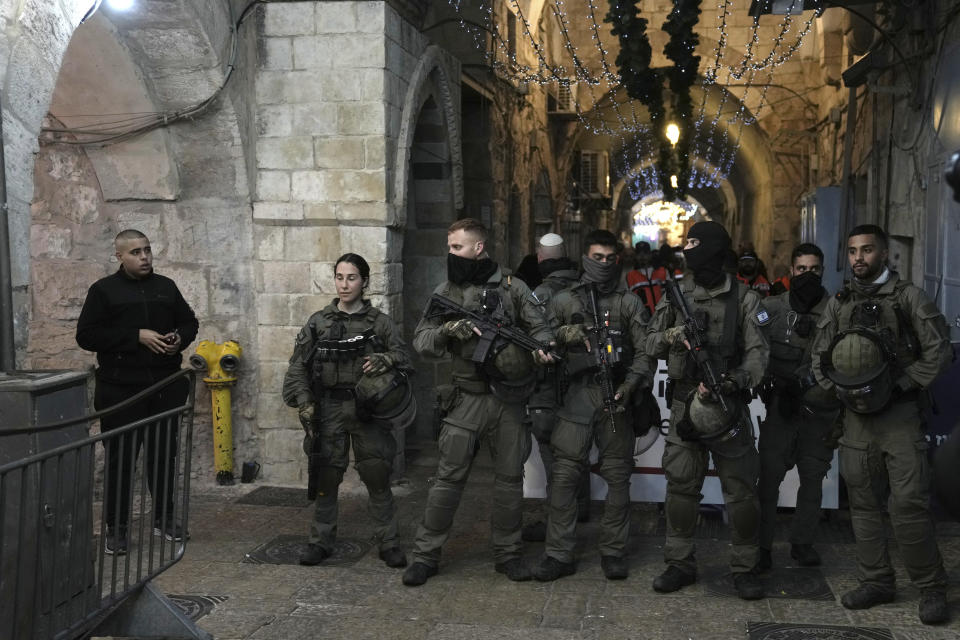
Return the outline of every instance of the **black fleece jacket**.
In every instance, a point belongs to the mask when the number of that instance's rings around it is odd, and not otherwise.
[[[128,277],[121,269],[115,273],[99,280],[90,287],[78,320],[76,338],[78,345],[85,350],[96,352],[98,362],[97,379],[115,384],[128,385],[150,384],[179,369],[182,361],[181,353],[170,355],[153,353],[139,342],[139,329],[151,329],[162,334],[178,330],[181,339],[180,350],[184,350],[196,338],[199,324],[192,310],[182,296],[175,283],[169,278],[153,273],[139,280]]]

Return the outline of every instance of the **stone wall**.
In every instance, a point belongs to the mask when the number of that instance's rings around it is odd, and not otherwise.
[[[333,268],[336,258],[347,251],[362,254],[371,265],[370,300],[398,320],[401,316],[401,262],[406,166],[413,120],[406,113],[411,80],[424,83],[427,77],[415,75],[428,42],[386,2],[269,3],[262,14],[256,94],[257,114],[257,184],[254,205],[255,261],[260,379],[257,407],[263,442],[264,476],[272,481],[297,483],[305,481],[305,461],[300,449],[302,434],[294,410],[284,407],[279,393],[297,331],[311,315],[334,299]],[[455,75],[444,73],[449,106],[456,105]]]

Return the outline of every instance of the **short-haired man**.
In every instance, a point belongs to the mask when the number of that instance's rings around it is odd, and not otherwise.
[[[617,239],[610,231],[596,230],[584,237],[583,274],[579,284],[556,295],[553,307],[558,325],[557,341],[566,354],[566,368],[570,383],[550,441],[554,460],[549,498],[549,512],[545,552],[532,572],[537,580],[550,581],[575,572],[577,494],[583,474],[588,473],[590,449],[595,443],[599,451],[598,474],[606,481],[608,488],[600,534],[599,549],[602,569],[607,579],[624,579],[629,573],[626,545],[629,531],[630,493],[634,436],[629,402],[631,395],[651,386],[653,367],[644,350],[646,318],[641,302],[621,284]],[[606,373],[601,366],[600,349],[606,354],[609,369]]]
[[[506,387],[489,373],[489,365],[493,365],[502,379],[509,379],[518,371],[500,369],[500,360],[480,366],[471,360],[480,332],[468,318],[441,319],[424,315],[416,328],[413,344],[418,353],[434,357],[451,356],[453,387],[443,394],[446,414],[442,422],[438,441],[439,457],[436,479],[428,494],[424,515],[416,534],[413,562],[404,572],[403,583],[409,586],[420,586],[437,573],[442,547],[448,537],[472,464],[478,441],[486,437],[493,459],[495,479],[493,488],[492,543],[496,570],[514,581],[530,580],[531,575],[522,558],[522,470],[530,445],[530,436],[522,421],[522,410],[526,397],[514,397]],[[517,325],[543,344],[553,342],[554,338],[541,307],[523,281],[505,273],[486,253],[487,230],[479,221],[465,217],[448,228],[447,280],[434,290],[470,310],[502,315],[508,323]],[[505,369],[529,367],[518,358],[501,363]],[[534,357],[542,363],[553,362],[541,349]]]
[[[769,296],[771,292],[771,287],[769,282],[762,271],[762,263],[756,253],[751,249],[745,249],[739,255],[737,261],[737,278],[742,282],[758,293],[763,297]]]
[[[827,440],[840,406],[836,398],[817,384],[811,369],[810,350],[817,324],[830,298],[822,285],[823,253],[815,244],[803,243],[793,249],[789,290],[765,300],[764,305],[771,318],[765,328],[770,344],[770,357],[763,400],[766,406],[766,417],[761,425],[759,441],[760,471],[759,491],[761,512],[759,569],[766,570],[772,567],[772,548],[780,485],[789,469],[796,465],[800,481],[790,537],[792,558],[803,566],[818,566],[822,560],[812,545],[817,528],[822,498],[822,481],[830,467],[833,451]]]
[[[919,617],[924,624],[944,623],[948,618],[946,595],[947,577],[937,543],[929,506],[930,472],[927,456],[928,447],[920,403],[924,392],[952,361],[949,334],[944,316],[922,289],[903,279],[887,266],[888,244],[887,234],[877,225],[859,225],[848,234],[847,256],[854,278],[826,305],[812,349],[813,370],[823,388],[835,391],[845,408],[839,454],[840,470],[847,486],[859,568],[859,587],[843,595],[840,602],[848,609],[863,609],[893,601],[895,594],[895,575],[889,556],[883,513],[887,510],[904,564],[912,583],[920,590]]]
[[[576,284],[578,277],[577,263],[567,257],[563,239],[559,234],[547,233],[539,240],[536,252],[542,283],[534,289],[534,295],[542,304],[549,321],[554,322],[556,316],[555,301],[558,294]],[[550,482],[554,463],[550,442],[556,420],[557,401],[556,374],[554,366],[542,368],[538,377],[537,386],[527,403],[533,433],[537,442],[544,468],[547,486],[547,505],[549,505]],[[578,521],[583,522],[589,520],[590,500],[590,473],[584,472],[577,491]],[[544,541],[546,537],[546,521],[535,521],[523,527],[522,536],[525,541]]]
[[[94,404],[97,410],[109,408],[133,396],[181,368],[181,352],[197,337],[198,321],[172,279],[154,273],[150,240],[140,231],[129,229],[120,232],[114,240],[115,254],[121,265],[115,273],[97,281],[89,289],[77,323],[76,340],[81,348],[98,353]],[[105,539],[105,552],[126,554],[132,468],[130,446],[134,448],[133,461],[143,443],[145,451],[145,472],[153,502],[154,529],[171,540],[183,538],[184,533],[174,518],[174,492],[177,431],[157,424],[156,429],[138,430],[136,438],[126,435],[107,444],[107,489],[105,493],[105,518],[108,530]],[[182,379],[123,411],[101,418],[101,430],[105,432],[181,405],[186,401],[189,389],[186,379]],[[116,489],[119,485],[119,503]]]

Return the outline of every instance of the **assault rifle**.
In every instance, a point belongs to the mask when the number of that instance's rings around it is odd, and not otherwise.
[[[487,362],[495,343],[498,339],[512,343],[529,352],[542,350],[557,362],[561,362],[561,357],[544,345],[517,328],[507,324],[507,319],[503,316],[502,311],[489,314],[476,311],[471,311],[440,294],[433,294],[424,316],[431,318],[448,317],[464,318],[471,321],[480,332],[478,343],[470,359],[474,362],[480,364]]]
[[[612,431],[616,433],[615,413],[618,409],[615,397],[611,359],[615,359],[619,356],[614,349],[614,345],[609,333],[609,312],[606,312],[606,318],[602,321],[598,302],[596,284],[591,282],[587,288],[593,322],[593,326],[586,329],[595,336],[596,347],[595,352],[600,371],[600,382],[604,405],[610,421]]]
[[[703,376],[703,382],[717,400],[726,415],[730,416],[734,415],[727,401],[720,390],[721,381],[714,368],[709,356],[705,334],[705,329],[691,312],[688,303],[676,282],[673,278],[668,276],[665,281],[668,296],[672,304],[680,313],[683,319],[684,336],[690,345],[690,352]],[[736,295],[735,291],[730,295]]]

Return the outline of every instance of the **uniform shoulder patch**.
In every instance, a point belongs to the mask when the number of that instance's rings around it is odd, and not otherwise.
[[[757,311],[755,315],[756,320],[759,325],[763,326],[769,323],[770,319],[770,315],[766,309],[762,306],[760,306]]]

